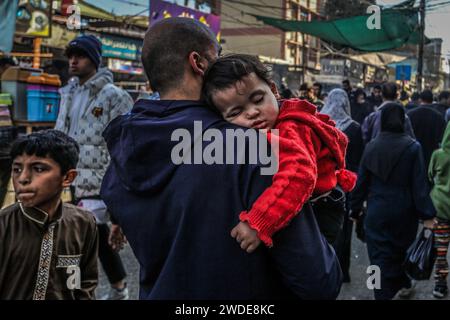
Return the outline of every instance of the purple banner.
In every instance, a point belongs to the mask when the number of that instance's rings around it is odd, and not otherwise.
[[[150,0],[150,26],[156,22],[161,20],[165,18],[174,17],[189,17],[198,20],[203,23],[210,27],[213,32],[220,38],[220,17],[213,14],[209,14],[174,4],[165,1],[157,0]]]

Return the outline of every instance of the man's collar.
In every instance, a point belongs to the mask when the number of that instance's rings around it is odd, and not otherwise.
[[[46,225],[49,221],[49,216],[47,212],[36,207],[27,207],[23,206],[21,202],[19,202],[19,205],[22,212],[25,217],[37,223],[42,226]],[[53,218],[52,221],[55,221],[60,219],[62,215],[62,202],[61,200]]]

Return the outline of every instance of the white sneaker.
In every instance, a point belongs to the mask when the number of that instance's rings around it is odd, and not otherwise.
[[[125,286],[123,289],[116,289],[111,287],[110,290],[108,294],[103,296],[100,300],[128,300],[129,298],[129,293],[126,283]]]

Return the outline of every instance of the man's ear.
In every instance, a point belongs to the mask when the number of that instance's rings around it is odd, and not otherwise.
[[[200,54],[194,51],[189,54],[189,63],[193,70],[195,74],[197,74],[203,77],[208,67],[208,63],[207,59],[203,58]]]
[[[278,89],[275,83],[276,82],[271,81],[270,86],[270,88],[272,92],[275,96],[277,100],[281,99],[281,97],[278,91]]]
[[[77,176],[77,172],[75,169],[71,169],[65,174],[63,182],[63,187],[65,188],[70,186],[73,182]]]

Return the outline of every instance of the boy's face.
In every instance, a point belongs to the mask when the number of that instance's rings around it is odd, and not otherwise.
[[[72,76],[84,77],[92,73],[96,68],[94,64],[86,55],[77,54],[73,54],[68,58],[69,60],[69,74]]]
[[[252,73],[244,77],[233,86],[222,90],[216,90],[212,96],[213,103],[220,112],[226,121],[245,127],[259,129],[270,129],[274,127],[279,111],[276,95],[278,94],[275,84],[269,85],[254,73]]]
[[[61,172],[61,169],[58,163],[52,159],[47,157],[40,157],[33,155],[22,154],[14,159],[12,166],[12,175],[13,183],[17,199],[26,207],[38,207],[46,212],[53,204],[59,200],[63,188],[70,186],[76,175],[76,170],[69,170],[64,176]]]

